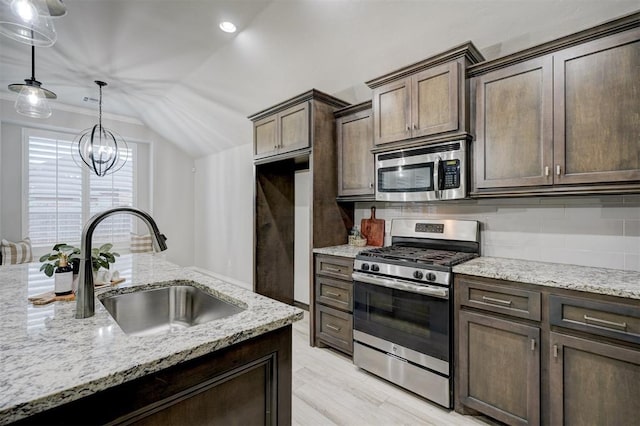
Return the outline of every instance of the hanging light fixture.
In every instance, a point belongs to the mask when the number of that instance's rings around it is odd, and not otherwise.
[[[64,16],[67,12],[62,0],[0,0],[0,33],[10,38],[23,43],[33,45],[40,47],[48,47],[53,45],[57,39],[57,35],[51,18],[56,17]]]
[[[8,86],[9,90],[19,93],[15,103],[15,109],[20,114],[34,118],[47,118],[51,116],[51,111],[47,99],[56,99],[57,97],[55,93],[42,87],[40,82],[35,79],[35,47],[31,45],[31,60],[32,64],[31,73],[31,78],[25,79],[25,83],[21,83],[11,84]]]
[[[127,144],[121,136],[114,132],[102,126],[102,88],[108,84],[102,81],[94,81],[99,87],[99,123],[85,130],[79,135],[75,139],[72,145],[72,156],[75,162],[81,167],[85,165],[98,176],[104,176],[115,172],[122,168],[128,159],[129,152]]]

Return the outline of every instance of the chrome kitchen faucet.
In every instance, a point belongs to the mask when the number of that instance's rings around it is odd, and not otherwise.
[[[94,215],[85,225],[82,232],[79,275],[79,282],[76,297],[76,319],[89,318],[95,314],[95,297],[92,267],[92,258],[91,254],[92,240],[92,236],[95,229],[101,221],[110,216],[121,213],[127,213],[138,217],[146,223],[152,238],[154,251],[163,251],[167,249],[166,238],[159,230],[153,218],[147,213],[141,210],[130,207],[117,207]]]

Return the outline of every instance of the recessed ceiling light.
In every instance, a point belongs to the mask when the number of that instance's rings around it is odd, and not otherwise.
[[[226,21],[222,22],[221,22],[219,26],[221,30],[228,33],[232,33],[236,31],[236,27],[233,23]]]

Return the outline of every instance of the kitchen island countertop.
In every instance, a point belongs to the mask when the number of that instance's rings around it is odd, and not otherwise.
[[[37,263],[0,267],[0,363],[2,370],[0,377],[0,424],[5,424],[78,399],[94,393],[221,349],[291,324],[302,318],[303,312],[296,308],[262,296],[249,290],[173,264],[154,254],[138,254],[123,257],[114,265],[127,280],[117,288],[123,288],[177,280],[194,282],[214,295],[246,309],[236,315],[167,334],[139,337],[125,334],[99,301],[95,302],[96,315],[86,319],[75,319],[75,302],[57,302],[40,307],[32,306],[26,298],[42,291],[49,284]],[[53,278],[51,278],[49,291],[53,289]],[[124,271],[122,265],[129,265]]]
[[[503,280],[574,290],[634,299],[640,299],[640,272],[555,263],[493,257],[479,257],[453,267],[453,273]]]

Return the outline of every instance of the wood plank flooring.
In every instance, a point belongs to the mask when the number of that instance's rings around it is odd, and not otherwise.
[[[293,424],[303,426],[328,425],[386,426],[391,425],[481,425],[485,426],[489,424],[481,418],[460,415],[452,411],[448,411],[354,366],[349,358],[329,349],[310,347],[308,313],[305,313],[305,319],[293,324]]]

